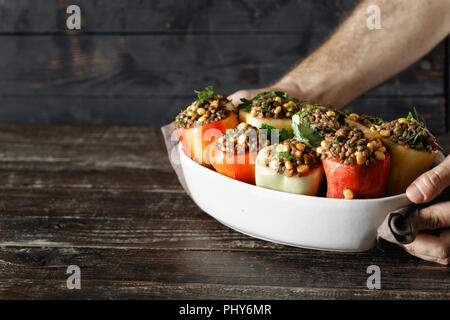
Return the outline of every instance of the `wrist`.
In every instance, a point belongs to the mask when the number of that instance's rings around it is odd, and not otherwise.
[[[300,85],[296,79],[290,76],[290,74],[286,75],[271,86],[273,88],[276,90],[283,91],[287,93],[291,96],[303,100],[308,98],[305,94]]]

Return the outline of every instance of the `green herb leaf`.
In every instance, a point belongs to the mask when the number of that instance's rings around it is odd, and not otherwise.
[[[179,124],[183,126],[185,125],[187,120],[185,119],[187,118],[183,118],[179,119]]]
[[[294,134],[290,131],[284,128],[282,128],[279,132],[279,141],[281,142],[285,140],[290,139],[294,137]]]
[[[212,86],[208,86],[203,90],[202,91],[194,90],[194,93],[196,93],[198,97],[198,100],[202,102],[205,102],[211,99],[213,99],[212,98],[214,94],[213,88]]]
[[[267,131],[267,139],[269,139],[270,140],[272,136],[272,130],[276,130],[278,133],[278,138],[279,142],[283,142],[285,140],[293,138],[293,133],[283,128],[284,129],[279,130],[274,127],[269,125],[265,123],[263,123],[260,129],[268,130]]]
[[[287,159],[292,160],[295,158],[289,153],[291,152],[279,152],[278,154],[278,158],[281,159]]]
[[[318,147],[323,138],[321,132],[318,131],[315,126],[311,126],[307,120],[303,120],[298,123],[292,122],[292,126],[294,134],[294,138],[298,141],[306,144],[312,148]]]
[[[253,100],[244,99],[246,98],[241,98],[241,102],[243,103],[239,104],[237,108],[240,110],[241,109],[245,109],[245,111],[249,112],[251,111],[252,101]]]

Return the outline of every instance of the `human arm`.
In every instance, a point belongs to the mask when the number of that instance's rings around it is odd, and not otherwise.
[[[291,95],[314,103],[331,104],[338,108],[343,107],[351,101],[406,68],[424,55],[449,34],[450,30],[450,1],[423,0],[419,1],[403,0],[388,1],[384,0],[363,0],[330,38],[273,85],[267,88],[251,90],[241,90],[230,96],[235,105],[239,103],[241,98],[250,98],[262,91],[273,89],[285,91]],[[367,26],[367,8],[372,5],[377,5],[381,11],[381,29],[370,30]]]

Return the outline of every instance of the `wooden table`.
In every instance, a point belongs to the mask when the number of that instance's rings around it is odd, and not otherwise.
[[[127,127],[88,127],[12,126],[2,125],[0,129],[0,298],[155,298],[162,299],[233,298],[288,299],[311,298],[450,298],[450,268],[414,258],[396,246],[387,246],[384,252],[375,249],[370,252],[354,254],[324,252],[293,248],[254,239],[233,231],[217,222],[199,209],[182,190],[168,162],[159,129]],[[78,265],[81,269],[81,290],[69,290],[66,285],[68,265]],[[377,264],[381,269],[381,290],[368,290],[366,268]],[[439,140],[449,151],[450,135]]]

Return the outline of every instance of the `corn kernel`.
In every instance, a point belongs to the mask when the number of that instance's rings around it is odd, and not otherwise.
[[[276,114],[279,114],[282,110],[282,109],[279,105],[276,109],[275,107],[274,114],[278,115]]]
[[[297,167],[297,172],[301,174],[303,174],[307,173],[310,169],[308,165],[301,165]]]
[[[284,175],[287,177],[292,177],[294,173],[292,169],[290,171],[289,169],[284,171]]]
[[[285,162],[285,165],[286,169],[290,170],[294,167],[293,166],[292,162],[288,160],[288,161]]]
[[[219,107],[219,101],[217,100],[215,100],[211,102],[210,105],[211,107],[215,109]]]
[[[276,151],[279,152],[284,152],[284,148],[283,144],[278,144],[276,147]]]
[[[380,135],[384,137],[389,137],[391,134],[390,130],[380,130]]]
[[[408,124],[408,120],[405,118],[400,118],[399,117],[398,122],[404,124]]]
[[[286,144],[283,144],[284,150],[283,148],[283,152],[289,152],[290,150],[290,146]]]
[[[207,111],[203,108],[198,108],[197,113],[201,116],[205,114],[206,112]]]
[[[346,200],[347,199],[349,200],[354,199],[354,194],[352,190],[350,189],[345,189],[344,191],[343,189],[343,194]]]
[[[256,106],[255,108],[254,106],[251,110],[250,115],[254,117],[255,115],[256,117],[257,110]]]
[[[358,165],[364,165],[366,162],[366,157],[362,156],[356,156],[356,160]]]
[[[329,111],[327,111],[326,114],[328,117],[335,117],[335,112],[331,110]]]
[[[372,152],[376,146],[375,147],[376,143],[372,142],[368,142],[370,143],[366,143],[368,144],[366,145],[368,149]]]
[[[357,121],[359,119],[359,115],[355,113],[353,113],[349,115],[348,114],[347,119],[354,121]]]
[[[322,139],[321,144],[322,149],[328,149],[330,144],[328,141],[324,140],[323,141]]]
[[[383,152],[377,151],[374,154],[375,158],[378,160],[385,160],[385,154]]]
[[[278,96],[274,98],[274,101],[281,103],[282,103],[282,98]]]
[[[305,144],[301,143],[297,143],[296,146],[297,149],[302,152],[305,150],[306,146]]]

